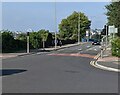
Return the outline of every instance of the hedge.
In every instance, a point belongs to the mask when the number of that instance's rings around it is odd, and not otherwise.
[[[117,37],[113,39],[111,43],[112,45],[112,55],[115,56],[120,57],[120,37]]]

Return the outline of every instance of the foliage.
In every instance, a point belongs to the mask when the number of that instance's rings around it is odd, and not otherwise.
[[[2,48],[3,52],[6,51],[13,50],[14,49],[14,45],[16,44],[14,44],[15,42],[15,41],[13,37],[12,32],[8,31],[6,32],[5,30],[2,34]]]
[[[30,43],[33,48],[40,48],[41,47],[41,43],[42,39],[40,34],[37,32],[31,32],[29,36],[30,36]]]
[[[20,33],[16,39],[24,41],[26,41],[26,34],[25,33],[21,33],[21,35]]]
[[[120,1],[118,2],[113,2],[110,4],[106,6],[107,11],[106,15],[108,16],[108,25],[116,25],[114,26],[118,28],[118,36],[120,36]]]
[[[112,42],[112,55],[120,57],[120,37],[117,37],[113,39]]]
[[[63,39],[67,39],[65,40],[70,39],[72,39],[77,40],[78,28],[78,23],[80,23],[80,33],[81,35],[79,36],[83,37],[87,28],[88,30],[90,27],[91,21],[87,19],[89,18],[86,16],[84,15],[86,14],[79,12],[81,13],[73,12],[72,14],[65,19],[63,19],[59,25],[59,30],[60,38]],[[79,17],[80,15],[80,19]]]
[[[31,32],[30,35],[30,44],[31,44],[33,48],[39,48],[43,47],[42,44],[43,43],[45,43],[46,48],[47,47],[52,45],[52,39],[53,41],[52,34],[47,30],[42,29],[37,32]]]
[[[26,42],[21,40],[15,39],[14,38],[14,37],[12,32],[7,30],[3,30],[2,34],[1,32],[2,36],[2,52],[13,52],[27,48],[26,47]]]
[[[49,31],[47,29],[47,31],[43,29],[39,30],[38,33],[39,33],[41,38],[42,38],[42,41],[46,41],[48,37]]]

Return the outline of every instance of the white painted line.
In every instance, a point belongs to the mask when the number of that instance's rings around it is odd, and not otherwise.
[[[59,50],[57,51],[62,51],[66,49],[59,49],[61,50]]]
[[[97,51],[97,49],[93,49],[96,51]]]
[[[90,46],[87,46],[88,49]]]
[[[38,54],[43,54],[41,52],[37,52],[39,53],[35,53]]]
[[[83,49],[79,48],[81,49],[77,49],[81,51]]]

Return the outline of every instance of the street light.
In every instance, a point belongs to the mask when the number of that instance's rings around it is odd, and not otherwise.
[[[55,3],[55,50],[57,47],[57,33],[56,33],[57,31],[56,26],[57,28],[56,23],[57,25],[56,20],[56,1]]]
[[[78,44],[80,44],[80,12],[78,12]]]

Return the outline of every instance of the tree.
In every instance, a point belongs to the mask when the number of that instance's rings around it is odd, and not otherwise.
[[[41,47],[41,44],[42,40],[41,35],[37,32],[31,32],[30,35],[30,41],[31,47],[36,48],[36,49]]]
[[[22,33],[18,35],[17,39],[19,40],[26,41],[27,39],[27,37],[25,33]]]
[[[52,33],[48,33],[48,36],[46,42],[46,46],[48,47],[53,45],[52,41],[53,41]]]
[[[42,38],[43,46],[44,49],[45,47],[45,43],[48,37],[49,31],[47,29],[47,31],[43,29],[39,30],[38,33],[39,33],[41,38]]]
[[[118,36],[120,36],[120,1],[118,2],[113,2],[110,4],[106,6],[107,12],[106,14],[107,16],[108,21],[108,25],[116,25],[114,26],[118,28]]]
[[[75,40],[73,39],[77,40],[78,35],[77,37],[78,31],[78,21],[80,24],[80,33],[81,35],[79,36],[83,37],[85,34],[85,30],[90,28],[91,23],[90,19],[89,21],[87,16],[84,15],[86,14],[79,12],[81,13],[79,13],[75,11],[76,12],[74,12],[69,16],[65,19],[63,19],[59,25],[59,32],[61,39],[67,39],[65,40],[70,39],[71,39]],[[80,15],[80,20],[79,18]]]
[[[8,31],[9,30],[4,30],[2,34],[2,52],[9,52],[14,50],[15,48],[16,47],[14,38],[12,32]]]

